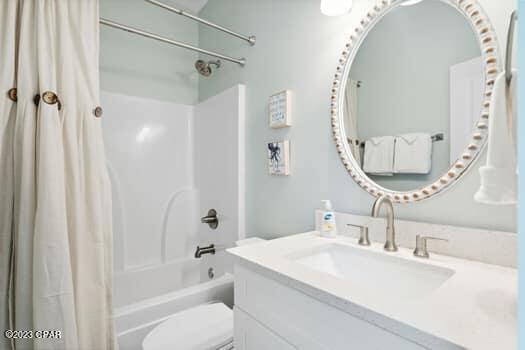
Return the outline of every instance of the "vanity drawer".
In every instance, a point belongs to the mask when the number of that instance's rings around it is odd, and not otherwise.
[[[422,350],[426,348],[351,315],[267,277],[252,271],[244,266],[235,265],[235,300],[236,308],[240,309],[284,339],[298,349],[304,350],[339,349],[357,349],[361,350],[376,349]]]
[[[295,350],[295,348],[279,336],[250,316],[239,308],[235,306],[234,310],[235,330],[234,328],[235,350],[265,350],[269,349],[276,350]]]

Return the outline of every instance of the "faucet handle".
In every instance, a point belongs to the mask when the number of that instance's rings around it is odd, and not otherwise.
[[[450,240],[446,239],[437,237],[427,236],[423,236],[419,234],[417,235],[416,236],[416,247],[414,250],[413,255],[417,257],[424,258],[429,258],[429,255],[427,245],[427,241],[430,240],[435,240],[444,241],[448,242]]]
[[[358,241],[358,244],[364,246],[370,246],[369,234],[369,230],[368,227],[363,225],[347,224],[347,226],[355,227],[360,229],[360,237]]]

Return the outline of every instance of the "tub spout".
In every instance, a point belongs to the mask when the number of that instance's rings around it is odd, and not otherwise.
[[[214,244],[212,244],[206,247],[201,247],[197,246],[195,253],[195,258],[200,258],[205,254],[215,254],[215,248]]]

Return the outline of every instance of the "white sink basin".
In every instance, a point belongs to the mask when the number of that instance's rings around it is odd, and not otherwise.
[[[395,298],[418,298],[429,294],[440,286],[454,274],[454,270],[442,267],[396,257],[394,253],[380,253],[338,244],[328,244],[309,251],[298,252],[287,257],[291,260],[315,270],[331,275],[350,282],[368,290],[372,293],[382,293],[386,291]]]

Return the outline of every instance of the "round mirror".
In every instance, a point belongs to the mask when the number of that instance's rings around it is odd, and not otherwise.
[[[499,71],[496,37],[488,20],[477,3],[471,0],[422,0],[390,1],[384,0],[373,8],[352,35],[338,66],[332,93],[332,123],[337,149],[350,175],[367,191],[375,196],[386,195],[396,202],[409,202],[428,198],[453,184],[468,168],[476,158],[485,143],[489,103],[494,79]]]

